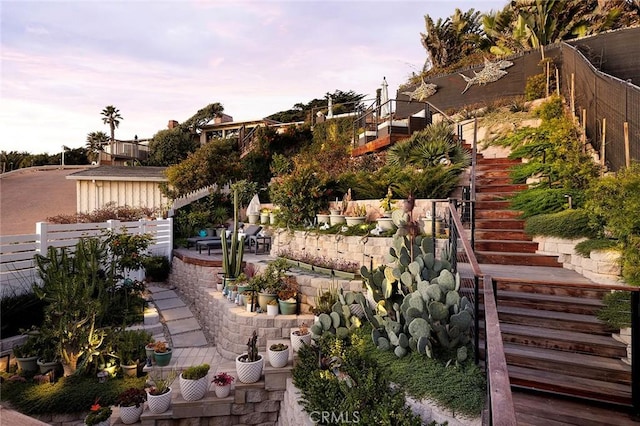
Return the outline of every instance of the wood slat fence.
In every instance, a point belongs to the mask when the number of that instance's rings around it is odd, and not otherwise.
[[[37,272],[35,266],[35,254],[41,254],[45,255],[49,247],[74,247],[81,238],[104,236],[106,231],[123,232],[125,229],[128,234],[140,234],[149,233],[153,238],[148,250],[150,254],[166,256],[171,258],[173,245],[173,220],[171,218],[160,220],[143,220],[132,222],[124,222],[113,220],[97,223],[55,224],[44,222],[36,223],[36,233],[25,235],[0,236],[0,298],[29,291],[33,283],[38,281]],[[130,274],[131,278],[142,279],[142,271]]]

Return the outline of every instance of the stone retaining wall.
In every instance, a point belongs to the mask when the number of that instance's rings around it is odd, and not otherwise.
[[[271,256],[277,256],[283,249],[299,255],[305,253],[322,256],[332,259],[341,259],[357,263],[361,266],[370,267],[372,260],[374,268],[387,262],[386,257],[392,244],[392,237],[374,237],[348,236],[328,234],[319,234],[311,231],[307,232],[301,231],[288,231],[284,229],[276,229],[272,237]],[[436,257],[440,257],[440,251],[449,240],[439,238],[436,242]]]
[[[258,346],[261,351],[266,350],[266,341],[272,339],[289,338],[291,329],[298,327],[303,321],[309,325],[314,321],[310,309],[314,306],[318,290],[328,288],[332,281],[330,277],[310,273],[296,272],[301,294],[301,315],[286,315],[268,316],[264,313],[251,313],[229,301],[216,289],[217,275],[220,271],[219,267],[191,263],[193,259],[174,257],[169,281],[189,304],[192,311],[202,325],[204,333],[215,342],[218,353],[228,359],[233,359],[246,348],[246,343],[254,330],[258,330]],[[363,283],[359,280],[335,280],[335,284],[346,291],[360,291]],[[253,264],[259,272],[267,267],[265,262]]]
[[[575,270],[576,272],[597,283],[608,284],[624,284],[621,278],[620,253],[614,250],[600,250],[592,251],[588,259],[575,252],[575,245],[587,239],[583,238],[574,240],[551,237],[545,237],[537,236],[532,239],[540,245],[536,253],[548,255],[557,255],[559,261],[565,269]]]

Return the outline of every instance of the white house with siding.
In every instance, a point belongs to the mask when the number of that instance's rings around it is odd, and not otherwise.
[[[100,166],[68,175],[65,179],[76,180],[77,213],[87,213],[103,207],[107,204],[112,202],[119,206],[143,207],[159,210],[168,207],[169,199],[160,192],[160,184],[168,181],[165,174],[166,167],[150,167]]]

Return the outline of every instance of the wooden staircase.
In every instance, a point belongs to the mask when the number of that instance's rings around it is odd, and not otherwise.
[[[535,253],[539,246],[524,232],[524,220],[520,219],[520,211],[510,210],[510,202],[508,198],[517,192],[526,189],[528,185],[512,184],[509,173],[512,166],[520,163],[520,160],[513,160],[505,158],[486,159],[479,155],[477,160],[476,173],[475,236],[475,253],[479,263],[514,265],[544,266],[561,267],[556,256],[540,255]]]
[[[519,279],[497,279],[497,293],[498,313],[511,385],[516,389],[533,390],[608,404],[631,406],[631,367],[620,359],[626,358],[626,346],[611,337],[613,331],[594,316],[602,304],[602,299],[609,290],[579,284],[527,281]],[[484,350],[481,344],[481,355]]]
[[[520,212],[511,209],[509,198],[528,186],[512,184],[509,174],[511,167],[521,161],[503,158],[487,159],[478,156],[476,172],[475,235],[474,252],[479,263],[509,265],[521,269],[520,278],[495,278],[498,313],[510,382],[516,392],[535,392],[615,407],[616,412],[631,407],[631,368],[623,359],[627,357],[626,345],[612,338],[612,334],[619,331],[610,329],[595,316],[602,306],[602,299],[609,290],[592,283],[573,283],[536,280],[536,267],[562,267],[556,256],[536,255],[537,245],[524,231],[525,220],[520,219]],[[518,424],[541,424],[537,412],[545,408],[518,406],[516,412]],[[544,420],[545,424],[569,424],[559,420]],[[480,353],[484,357],[484,344],[480,343]],[[480,323],[482,337],[484,325]]]

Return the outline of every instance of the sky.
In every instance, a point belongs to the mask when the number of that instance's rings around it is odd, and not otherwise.
[[[56,154],[63,147],[78,148],[85,145],[87,134],[94,131],[110,132],[100,114],[106,105],[112,105],[119,109],[122,119],[114,135],[120,140],[145,139],[166,128],[169,120],[184,121],[208,104],[219,102],[236,121],[258,119],[339,90],[356,92],[372,99],[385,76],[392,98],[397,88],[422,68],[427,55],[420,42],[420,33],[425,31],[423,15],[446,18],[458,8],[464,11],[474,8],[483,12],[500,9],[507,1],[384,0],[298,1],[187,0],[179,1],[155,1],[72,0],[62,1],[0,0],[0,150]]]

